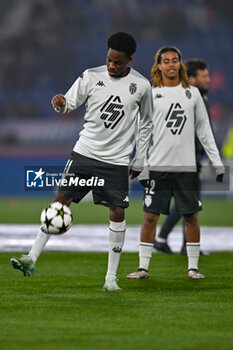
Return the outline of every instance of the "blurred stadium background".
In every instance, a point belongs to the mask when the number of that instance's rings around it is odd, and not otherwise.
[[[232,20],[233,4],[227,0],[171,0],[126,0],[85,0],[49,0],[2,0],[0,6],[0,104],[0,162],[1,166],[0,181],[0,194],[3,198],[2,204],[8,203],[9,207],[1,218],[0,222],[10,222],[9,215],[16,217],[19,209],[16,204],[22,197],[38,196],[38,192],[25,192],[25,180],[24,167],[28,165],[64,165],[82,127],[83,107],[66,116],[58,116],[51,107],[51,99],[57,92],[65,93],[78,76],[87,68],[104,64],[106,56],[106,40],[115,31],[127,31],[134,35],[139,44],[132,65],[149,79],[155,53],[158,48],[165,45],[176,45],[181,51],[184,59],[196,57],[205,59],[208,63],[211,76],[209,95],[212,120],[217,143],[226,164],[233,165],[233,103],[232,99],[233,83],[233,67],[232,63],[233,45],[233,24]],[[232,196],[232,187],[229,191],[217,191],[217,196],[229,200]],[[132,194],[138,189],[135,181],[132,186]],[[216,197],[216,192],[208,192],[208,196]]]
[[[106,55],[106,39],[115,31],[127,31],[134,35],[138,43],[138,48],[133,61],[133,66],[148,78],[157,48],[166,45],[175,45],[181,50],[184,59],[195,57],[204,59],[208,62],[212,80],[209,91],[212,120],[218,146],[226,164],[230,165],[232,178],[233,164],[233,63],[233,2],[228,0],[12,0],[0,0],[0,239],[1,291],[0,350],[91,349],[174,349],[174,343],[178,349],[232,349],[232,270],[233,242],[231,238],[233,229],[233,189],[225,191],[209,191],[203,194],[205,202],[204,209],[199,215],[202,231],[202,249],[219,251],[200,259],[201,270],[209,277],[203,280],[191,281],[186,278],[186,257],[176,254],[169,256],[158,254],[151,265],[151,280],[130,282],[124,276],[135,269],[138,254],[131,253],[123,254],[119,270],[120,285],[126,292],[115,295],[102,293],[107,254],[96,252],[102,249],[107,252],[108,212],[105,207],[95,206],[86,201],[73,208],[74,224],[79,223],[78,228],[72,227],[69,234],[51,238],[46,250],[64,249],[69,252],[51,252],[41,256],[35,276],[29,280],[10,269],[9,261],[13,251],[28,251],[33,243],[39,224],[39,218],[43,205],[52,199],[54,193],[25,191],[25,166],[40,165],[64,166],[82,125],[83,107],[66,116],[58,116],[51,107],[51,98],[58,92],[65,93],[74,81],[86,68],[104,64]],[[133,201],[127,211],[127,230],[125,246],[129,252],[138,250],[139,231],[143,216],[141,198]],[[171,247],[180,249],[182,237],[179,226],[171,237]],[[133,182],[131,196],[138,192],[138,184]],[[88,248],[92,253],[79,253]],[[85,247],[80,243],[86,239]],[[79,249],[78,253],[69,251]]]

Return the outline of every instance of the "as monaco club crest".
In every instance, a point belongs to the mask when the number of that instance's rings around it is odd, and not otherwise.
[[[188,99],[191,99],[192,95],[190,91],[191,90],[187,90],[186,88],[185,93]]]
[[[129,90],[132,95],[137,91],[137,84],[135,83],[131,83],[129,87]]]
[[[151,195],[146,195],[145,198],[144,202],[146,207],[149,207],[150,206],[152,202],[152,198]]]

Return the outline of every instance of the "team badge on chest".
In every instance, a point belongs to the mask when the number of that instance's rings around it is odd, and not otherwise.
[[[190,91],[191,90],[185,90],[186,97],[189,99],[191,99],[192,95]]]
[[[136,93],[135,92],[137,91],[137,84],[135,83],[131,83],[129,87],[129,90],[132,95]]]

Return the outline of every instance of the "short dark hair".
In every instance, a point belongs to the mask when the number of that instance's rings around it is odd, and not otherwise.
[[[203,70],[208,69],[208,65],[207,64],[204,60],[200,59],[189,59],[184,62],[187,72],[188,77],[192,76],[195,77],[196,77],[197,73],[197,70]]]
[[[179,60],[180,61],[182,60],[182,56],[180,51],[174,46],[164,46],[166,47],[162,47],[158,52],[157,59],[157,64],[160,64],[161,62],[161,58],[162,54],[164,54],[166,52],[176,52],[178,54]]]
[[[127,57],[130,57],[135,53],[137,45],[135,40],[132,35],[129,34],[124,32],[119,32],[110,36],[107,42],[108,46],[108,50],[110,48],[115,50],[118,51],[124,52]]]

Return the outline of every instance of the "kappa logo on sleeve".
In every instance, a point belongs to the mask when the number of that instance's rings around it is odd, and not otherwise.
[[[184,108],[183,110],[179,103],[172,103],[170,107],[167,115],[165,121],[166,119],[166,127],[169,128],[173,135],[180,135],[183,129],[187,119],[185,115],[184,114]]]

